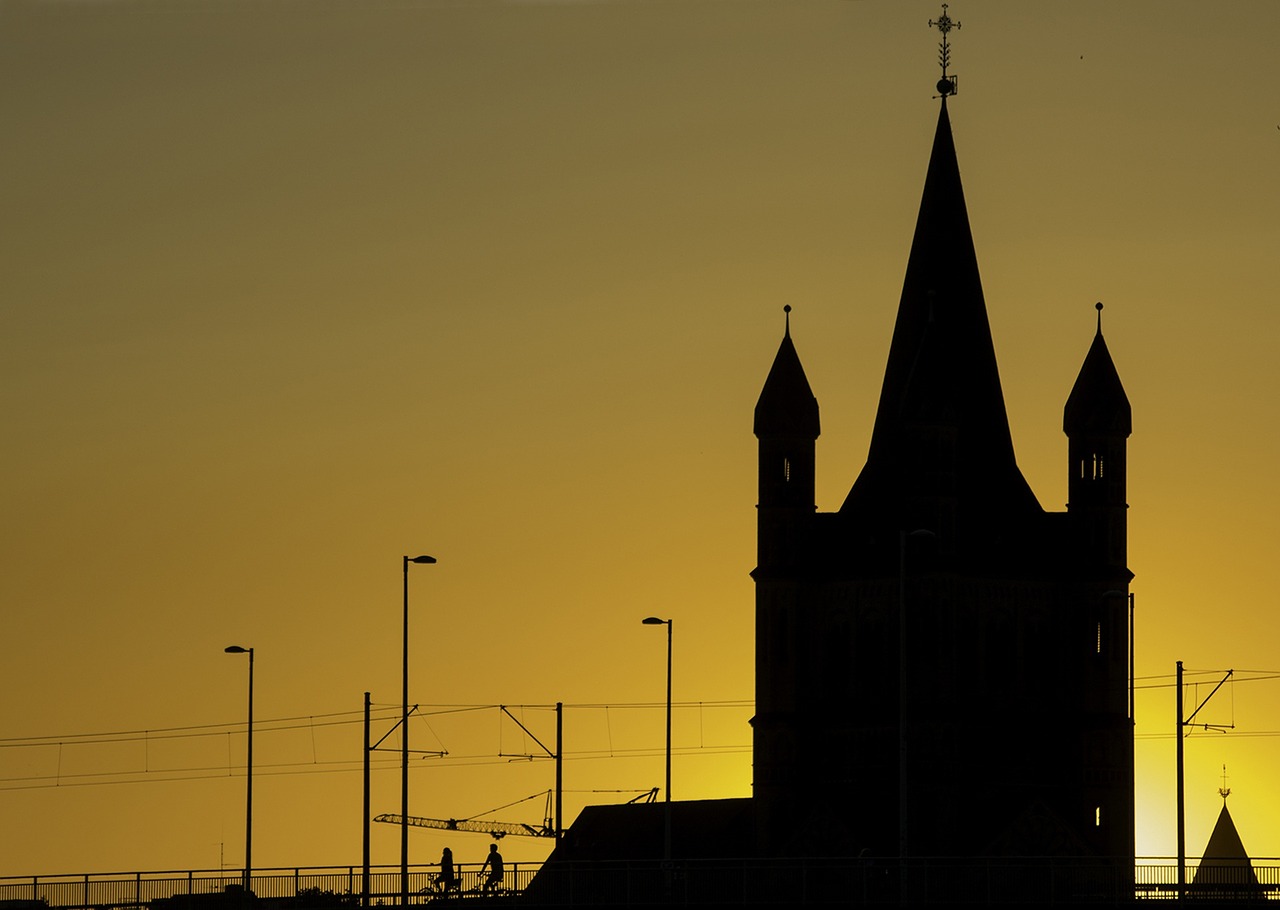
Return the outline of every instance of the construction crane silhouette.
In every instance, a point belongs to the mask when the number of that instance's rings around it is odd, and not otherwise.
[[[539,825],[533,824],[471,819],[442,819],[412,816],[403,817],[399,814],[381,814],[372,819],[376,822],[400,825],[403,821],[411,826],[433,829],[487,834],[496,840],[508,835],[540,837],[555,837],[556,833],[551,813],[551,792],[546,793],[547,805],[543,823]],[[659,788],[653,788],[628,801],[630,803],[655,801]],[[535,794],[519,802],[535,799],[543,794]]]
[[[545,796],[545,803],[543,823],[539,825],[470,818],[466,819],[441,819],[410,816],[405,817],[399,814],[382,814],[375,817],[373,821],[399,825],[405,823],[411,826],[435,829],[488,834],[496,840],[509,834],[514,835],[540,837],[555,837],[556,833],[552,811],[552,791],[532,795],[489,811],[495,812]]]
[[[536,825],[495,821],[474,820],[442,819],[408,816],[405,820],[408,825],[426,828],[488,834],[495,839],[499,839],[509,834],[538,837],[555,837],[554,827],[546,824]],[[382,814],[375,817],[373,821],[399,825],[403,817],[398,814]]]

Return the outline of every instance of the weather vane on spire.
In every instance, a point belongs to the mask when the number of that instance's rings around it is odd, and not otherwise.
[[[948,69],[950,61],[950,49],[948,36],[952,28],[959,29],[962,23],[952,20],[947,12],[948,4],[942,3],[942,12],[939,18],[929,20],[928,25],[938,29],[942,37],[939,43],[939,62],[942,74],[942,78],[937,82],[936,87],[940,97],[944,98],[956,94],[958,90],[956,77],[948,75]]]

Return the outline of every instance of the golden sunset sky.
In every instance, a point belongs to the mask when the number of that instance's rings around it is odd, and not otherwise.
[[[756,468],[751,413],[792,305],[792,334],[821,407],[818,507],[837,509],[864,461],[936,117],[936,3],[881,0],[0,0],[0,584],[5,658],[0,663],[0,875],[206,868],[243,863],[246,661],[225,645],[256,648],[254,866],[359,864],[363,692],[371,691],[382,736],[401,699],[401,556],[429,552],[440,563],[411,569],[411,699],[430,713],[411,724],[413,746],[450,753],[414,761],[412,814],[465,818],[551,788],[551,763],[508,760],[536,749],[498,710],[439,707],[508,705],[549,746],[555,737],[549,703],[565,702],[566,823],[587,803],[620,801],[662,782],[665,635],[642,617],[674,617],[675,798],[750,795]],[[1238,831],[1254,856],[1280,856],[1280,612],[1276,590],[1280,365],[1280,120],[1275,69],[1280,3],[969,0],[952,4],[955,138],[1019,464],[1045,509],[1064,509],[1067,460],[1061,410],[1094,333],[1095,303],[1134,412],[1129,452],[1130,566],[1136,575],[1138,854],[1172,856],[1174,844],[1174,661],[1186,662],[1194,706],[1229,667],[1238,672],[1197,719],[1236,728],[1187,738],[1187,853],[1198,856],[1217,815],[1223,763]],[[483,859],[487,836],[412,832],[413,862]],[[376,753],[373,811],[399,812],[397,753]],[[373,862],[398,864],[398,830],[376,825]],[[507,860],[539,860],[549,841],[507,838]],[[537,800],[494,813],[499,820],[541,821]]]

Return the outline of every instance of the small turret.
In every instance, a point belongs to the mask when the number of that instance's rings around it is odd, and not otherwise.
[[[755,408],[754,433],[759,440],[758,567],[765,570],[780,569],[794,564],[800,524],[815,511],[815,442],[820,433],[818,402],[811,390],[789,332],[789,315],[791,308],[788,304],[783,338]]]
[[[1107,568],[1127,570],[1126,525],[1126,441],[1132,430],[1131,407],[1101,332],[1102,303],[1098,303],[1097,331],[1064,408],[1063,429],[1069,441],[1068,513],[1076,517],[1078,538],[1084,556]]]

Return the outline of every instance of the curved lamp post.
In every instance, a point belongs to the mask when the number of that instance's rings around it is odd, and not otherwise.
[[[665,781],[664,856],[664,862],[670,863],[672,850],[671,813],[671,753],[672,749],[671,728],[672,706],[672,638],[673,620],[651,616],[641,620],[644,625],[665,625],[667,629],[667,678],[666,713]]]
[[[408,695],[409,660],[408,627],[409,613],[408,578],[410,564],[434,564],[438,561],[433,556],[422,555],[415,557],[403,556],[403,661],[401,734],[402,738],[401,813],[401,908],[408,907],[408,819],[409,813],[408,796],[409,792],[408,759],[409,754],[408,727],[409,704]]]
[[[233,645],[225,648],[223,652],[233,654],[249,654],[247,750],[246,785],[246,817],[245,858],[242,887],[247,894],[250,890],[250,883],[252,864],[251,842],[252,838],[252,791],[253,769],[253,689],[254,649]]]

